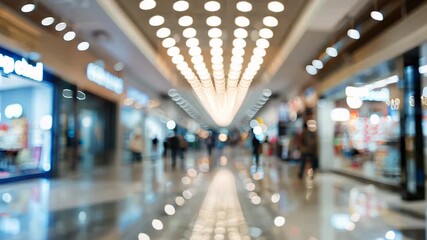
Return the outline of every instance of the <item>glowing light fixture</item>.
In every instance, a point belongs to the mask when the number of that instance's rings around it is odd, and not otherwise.
[[[276,18],[272,16],[266,16],[268,17],[264,17],[263,22],[264,25],[268,27],[275,27],[278,25],[278,21],[277,18]]]
[[[67,26],[67,24],[65,22],[61,22],[59,23],[55,26],[55,30],[59,32],[59,31],[63,31]]]
[[[236,25],[240,27],[246,27],[250,25],[250,20],[246,17],[242,16],[238,16],[237,18],[236,16],[235,23]]]
[[[336,57],[338,56],[338,52],[336,48],[332,47],[329,47],[326,49],[326,53],[331,57]]]
[[[186,43],[187,47],[190,48],[196,47],[199,46],[199,40],[196,38],[191,38],[187,40]]]
[[[82,42],[78,44],[77,49],[80,51],[85,51],[89,49],[90,45],[88,42]]]
[[[158,38],[165,38],[170,36],[171,34],[171,30],[169,28],[163,27],[165,28],[159,28],[161,29],[157,30],[156,35]]]
[[[220,25],[221,25],[221,18],[220,18],[217,16],[211,16],[209,17],[208,17],[206,21],[207,25],[212,27],[216,27]]]
[[[25,4],[25,5],[21,7],[21,11],[25,13],[27,13],[31,12],[35,9],[35,5],[30,3],[29,4]]]
[[[55,20],[53,17],[47,17],[45,18],[41,21],[41,24],[44,26],[49,26],[53,24]]]
[[[317,74],[317,70],[314,66],[310,65],[307,65],[306,68],[307,73],[311,75],[315,75]]]
[[[170,119],[167,123],[167,127],[169,130],[173,130],[176,126],[176,125],[175,121],[171,120]]]
[[[152,225],[154,229],[160,231],[158,230],[162,230],[164,226],[163,227],[163,223],[159,220],[157,219],[153,219],[155,220],[152,220]]]
[[[272,12],[276,12],[276,13],[284,11],[284,6],[281,2],[277,1],[273,1],[268,4],[268,9]]]
[[[178,23],[179,25],[183,27],[187,27],[193,24],[193,18],[190,16],[183,16],[179,18]]]
[[[163,16],[157,15],[154,16],[149,19],[149,24],[152,26],[160,26],[160,25],[164,24],[165,20]]]
[[[280,227],[284,225],[285,223],[285,218],[281,216],[279,216],[274,219],[274,224],[278,227]]]
[[[349,107],[353,109],[358,109],[363,105],[363,101],[358,97],[353,96],[350,96],[346,97],[346,102]]]
[[[322,61],[315,59],[317,60],[314,60],[312,61],[312,65],[317,69],[322,69],[324,66]]]
[[[156,1],[154,0],[144,0],[140,2],[139,7],[142,10],[150,10],[155,8],[156,6]]]
[[[187,1],[181,0],[176,2],[173,5],[173,9],[176,11],[181,12],[185,11],[189,9],[189,3]]]
[[[177,41],[173,38],[170,37],[165,39],[162,42],[162,46],[166,48],[169,48],[175,46],[176,42]]]
[[[238,10],[242,12],[250,12],[252,9],[252,4],[246,1],[241,1],[236,4],[237,11]]]
[[[71,41],[76,37],[76,33],[74,31],[71,31],[67,32],[65,35],[64,33],[63,39],[66,41]]]
[[[384,17],[383,14],[379,11],[375,11],[377,10],[373,11],[370,14],[371,18],[377,21],[383,21]]]
[[[208,36],[211,38],[220,38],[222,35],[222,30],[218,28],[213,28],[208,31]]]
[[[245,29],[241,28],[237,28],[236,30],[235,28],[234,35],[236,38],[240,38],[243,39],[248,37],[248,33]]]
[[[264,49],[268,48],[270,45],[269,41],[265,39],[258,39],[256,42],[256,46]]]
[[[347,32],[347,34],[350,38],[355,39],[355,40],[360,39],[360,32],[358,30],[354,29],[349,29]]]
[[[219,2],[215,1],[209,1],[207,2],[206,2],[204,6],[205,10],[211,12],[215,12],[219,10],[220,10],[221,6]]]
[[[344,108],[336,108],[331,111],[331,119],[334,121],[348,121],[350,118],[350,113],[348,109]]]
[[[183,36],[186,38],[194,38],[197,34],[197,33],[196,29],[192,28],[187,28],[183,30]]]
[[[262,28],[264,29],[259,30],[259,36],[262,38],[269,39],[273,37],[273,31],[267,28]]]
[[[149,235],[148,235],[144,233],[139,233],[138,236],[138,240],[150,240],[150,239]]]

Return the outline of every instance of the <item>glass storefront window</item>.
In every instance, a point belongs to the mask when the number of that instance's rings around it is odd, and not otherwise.
[[[52,128],[53,88],[48,82],[39,82],[27,79],[14,75],[7,76],[0,76],[0,179],[25,175],[47,172],[51,169]]]

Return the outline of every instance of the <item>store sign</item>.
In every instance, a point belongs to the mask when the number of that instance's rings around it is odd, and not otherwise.
[[[133,88],[128,88],[127,93],[127,97],[134,100],[136,102],[144,106],[146,106],[148,104],[149,98],[146,94],[137,90]]]
[[[89,63],[87,67],[87,78],[91,81],[101,86],[118,94],[121,94],[123,91],[123,80],[107,71],[103,68],[93,63]]]
[[[38,62],[34,65],[30,64],[27,60],[23,58],[21,59],[15,59],[12,57],[4,54],[0,54],[0,70],[3,74],[7,75],[12,74],[16,74],[16,75],[28,78],[32,80],[38,81],[42,81],[43,79],[43,63]]]

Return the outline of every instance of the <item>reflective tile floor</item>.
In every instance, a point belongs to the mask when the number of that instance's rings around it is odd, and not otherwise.
[[[64,179],[50,180],[36,180],[0,185],[0,239],[62,239],[125,239],[144,240],[155,239],[174,240],[187,239],[242,240],[249,239],[340,240],[355,239],[359,240],[426,239],[425,202],[419,203],[415,211],[405,211],[407,204],[401,201],[397,193],[385,191],[333,174],[317,173],[312,180],[309,170],[302,181],[296,177],[297,165],[282,162],[275,159],[262,158],[262,164],[258,168],[252,165],[252,159],[247,151],[237,148],[227,148],[216,152],[209,158],[202,153],[187,153],[184,168],[172,170],[168,161],[159,159],[135,165],[124,165]]]

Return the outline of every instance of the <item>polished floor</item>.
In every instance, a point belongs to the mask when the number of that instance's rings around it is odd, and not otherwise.
[[[301,181],[296,175],[297,165],[263,157],[262,163],[258,168],[252,165],[252,159],[248,152],[239,148],[228,148],[215,151],[210,159],[202,152],[188,152],[185,157],[185,165],[175,170],[171,169],[168,159],[145,160],[142,164],[117,166],[58,180],[33,180],[0,186],[0,239],[108,239],[136,239],[140,240],[157,239],[172,240],[189,239],[240,240],[251,239],[334,240],[355,239],[359,240],[426,239],[425,202],[409,203],[401,201],[397,193],[384,191],[341,176],[325,173],[316,173],[312,180],[310,170]]]

